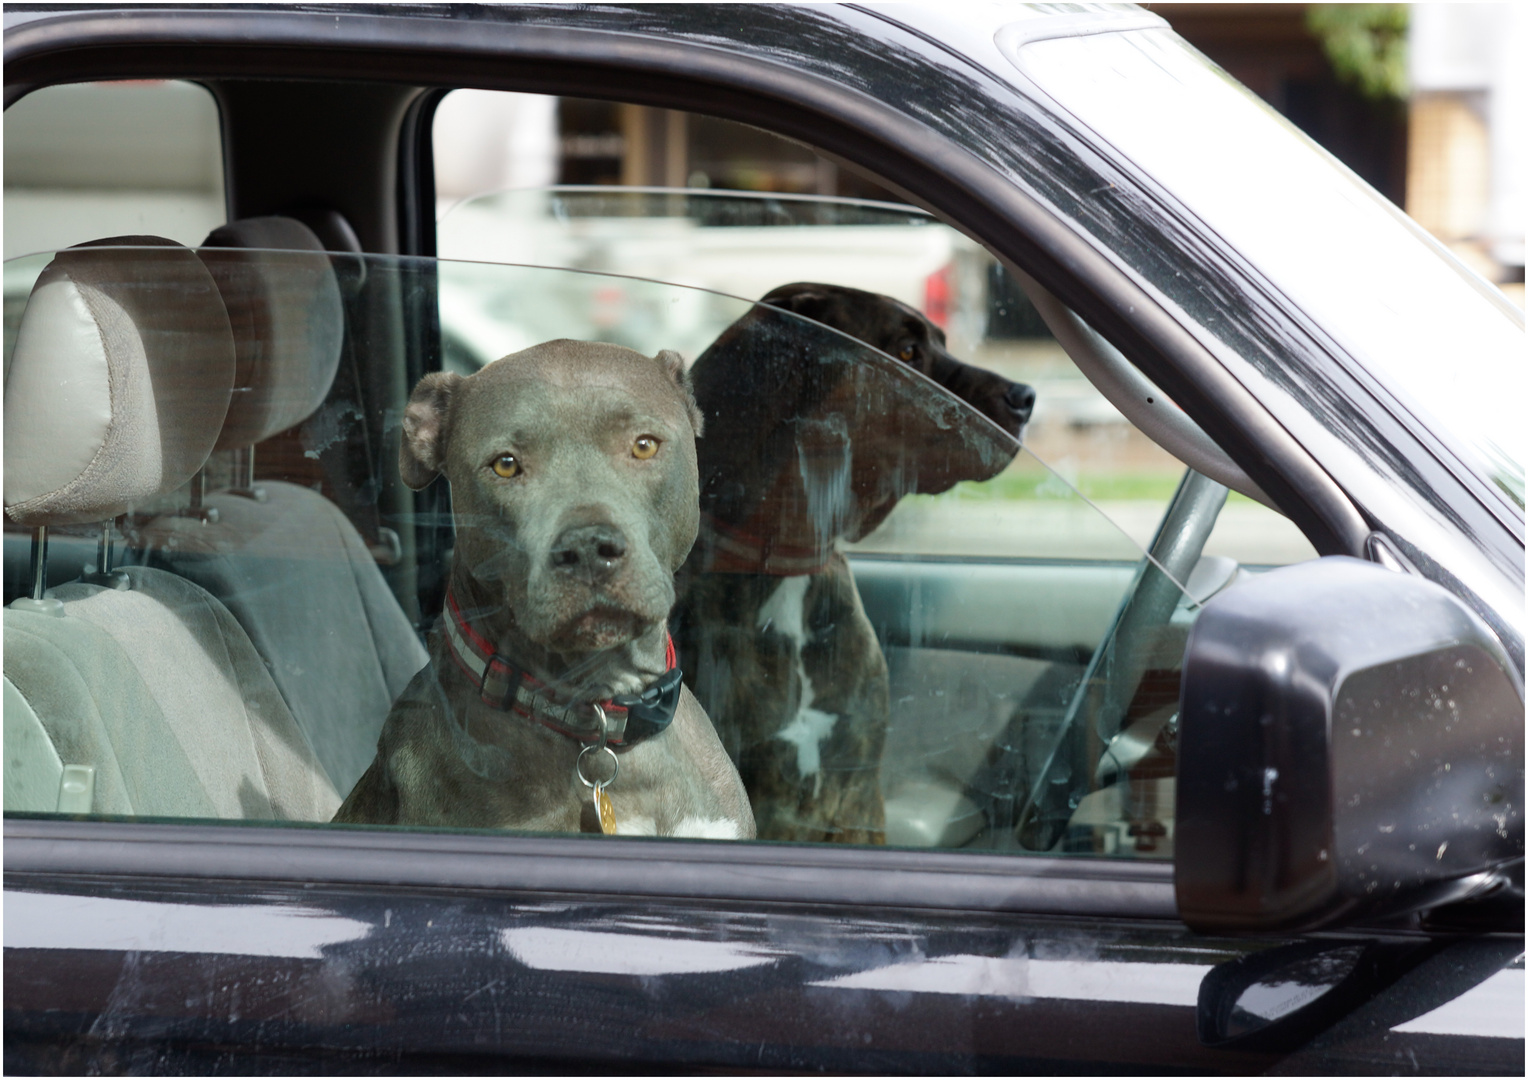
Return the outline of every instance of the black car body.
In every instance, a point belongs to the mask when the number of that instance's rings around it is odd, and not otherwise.
[[[230,221],[318,205],[341,211],[368,258],[427,261],[436,254],[428,119],[441,89],[462,86],[621,100],[736,119],[800,141],[875,175],[1043,286],[1172,398],[1324,556],[1341,556],[1331,578],[1284,578],[1291,604],[1251,603],[1195,630],[1184,672],[1176,862],[929,850],[241,825],[7,813],[5,1049],[7,1072],[791,1071],[1108,1073],[1439,1072],[1521,1074],[1523,510],[1447,428],[1428,423],[1337,329],[1291,299],[1289,281],[1236,246],[1197,207],[1090,127],[1005,56],[1001,26],[1024,24],[1025,42],[1164,31],[1133,10],[968,18],[878,6],[8,6],[6,13],[7,106],[50,84],[112,79],[190,79],[211,88],[220,108]],[[1343,673],[1394,665],[1388,684],[1405,696],[1413,658],[1469,647],[1484,673],[1469,746],[1416,742],[1430,767],[1496,739],[1483,779],[1439,815],[1485,799],[1502,821],[1455,863],[1391,861],[1383,903],[1351,887],[1367,871],[1311,849],[1354,826],[1342,801],[1382,760],[1333,750]],[[1303,600],[1336,597],[1321,627],[1368,603],[1396,633],[1357,660],[1300,620]],[[431,315],[400,301],[399,385],[439,363]],[[888,645],[907,635],[894,570],[867,561],[860,586]],[[1205,700],[1237,703],[1257,671],[1270,672],[1242,724],[1203,725]],[[1417,807],[1429,775],[1396,767],[1397,784],[1373,786],[1384,810]],[[421,505],[405,545],[424,567],[449,544]],[[23,573],[25,538],[7,536],[7,578]],[[439,602],[439,583],[422,571],[413,585],[424,609]],[[1273,807],[1276,776],[1309,782]],[[1295,655],[1296,674],[1281,678],[1272,659]],[[1397,839],[1434,821],[1418,809]],[[1375,696],[1380,724],[1403,707]],[[1286,739],[1261,739],[1272,714]]]

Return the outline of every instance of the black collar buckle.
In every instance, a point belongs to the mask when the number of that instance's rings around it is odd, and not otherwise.
[[[611,699],[611,704],[627,709],[627,719],[622,741],[629,744],[662,733],[671,722],[677,707],[682,689],[682,672],[677,666],[670,669],[653,684],[639,694],[617,696]]]

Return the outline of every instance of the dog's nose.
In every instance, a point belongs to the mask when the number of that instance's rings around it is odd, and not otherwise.
[[[1004,395],[1004,401],[1010,409],[1021,422],[1027,423],[1031,416],[1036,397],[1035,392],[1032,387],[1021,383],[1012,383]]]
[[[627,540],[619,529],[611,525],[587,525],[567,529],[557,539],[552,548],[551,561],[554,568],[592,578],[605,576],[615,569],[627,551]]]

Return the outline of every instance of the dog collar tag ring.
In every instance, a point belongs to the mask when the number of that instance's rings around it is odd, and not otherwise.
[[[618,777],[620,760],[607,742],[606,716],[602,708],[595,706],[600,730],[600,741],[596,744],[587,745],[580,750],[575,763],[575,773],[581,783],[592,790],[593,798],[602,833],[606,835],[615,835],[617,826],[614,808],[605,790]],[[608,777],[594,778],[585,771],[594,769],[593,759],[602,753],[609,756],[610,772]]]
[[[616,833],[616,820],[613,806],[606,790],[615,779],[619,769],[619,759],[609,745],[586,745],[580,752],[576,761],[575,771],[580,783],[591,789],[602,832],[608,836]],[[611,764],[609,777],[597,778],[588,774],[596,767],[591,759],[602,754],[608,755]]]
[[[593,796],[602,832],[605,835],[615,835],[617,830],[614,811],[610,799],[606,793],[604,784],[597,784],[593,790]]]

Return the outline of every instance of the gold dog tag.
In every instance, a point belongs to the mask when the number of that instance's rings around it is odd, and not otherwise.
[[[616,832],[616,818],[612,803],[605,792],[605,784],[596,784],[593,789],[593,796],[603,834],[613,836]]]

